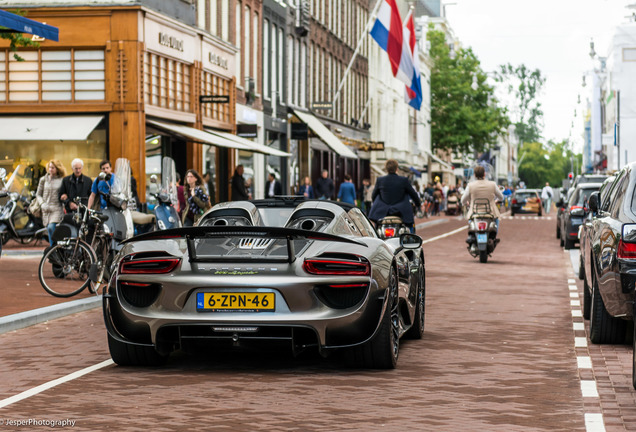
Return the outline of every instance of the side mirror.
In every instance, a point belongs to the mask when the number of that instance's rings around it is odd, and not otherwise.
[[[588,201],[589,207],[592,212],[593,213],[597,213],[599,208],[599,192],[593,192],[590,196]]]
[[[400,244],[403,248],[408,249],[416,249],[422,246],[423,241],[419,236],[415,234],[407,233],[400,235]]]
[[[622,233],[621,238],[624,243],[636,243],[636,224],[630,223],[632,224],[628,223],[627,224],[623,224],[622,229]]]

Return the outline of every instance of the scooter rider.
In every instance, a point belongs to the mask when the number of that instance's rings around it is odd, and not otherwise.
[[[485,179],[485,168],[479,165],[474,168],[475,181],[469,183],[464,192],[461,199],[461,203],[465,206],[469,205],[468,210],[467,219],[470,219],[474,211],[473,205],[476,199],[488,199],[491,211],[495,219],[497,229],[499,225],[499,218],[500,214],[495,202],[495,197],[503,201],[503,195],[496,183]]]
[[[410,227],[412,232],[414,232],[414,219],[412,207],[409,198],[413,200],[417,208],[421,207],[421,201],[418,194],[410,183],[408,179],[397,174],[398,162],[393,159],[389,159],[384,166],[389,175],[377,178],[372,196],[373,202],[368,218],[376,223],[383,218],[390,215],[400,215],[403,223]]]

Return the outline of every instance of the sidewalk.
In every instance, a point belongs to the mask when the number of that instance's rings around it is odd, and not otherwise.
[[[42,287],[38,278],[38,267],[44,250],[48,246],[48,242],[33,243],[25,246],[11,239],[3,248],[0,260],[0,276],[2,280],[0,291],[4,300],[0,304],[0,334],[61,317],[85,310],[101,306],[101,297],[89,293],[87,289],[72,298],[58,298],[50,295]],[[416,230],[420,230],[461,218],[461,216],[447,216],[443,213],[439,215],[415,219]]]
[[[84,310],[97,307],[101,304],[100,297],[90,294],[87,290],[71,298],[57,298],[47,293],[42,287],[38,278],[38,267],[44,250],[48,245],[47,241],[36,244],[24,245],[11,240],[3,247],[2,256],[0,260],[0,276],[2,280],[0,291],[4,300],[0,303],[0,334],[61,317]]]

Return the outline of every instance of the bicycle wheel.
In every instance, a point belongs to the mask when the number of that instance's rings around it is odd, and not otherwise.
[[[98,294],[99,289],[106,281],[104,281],[104,276],[107,265],[109,265],[108,260],[110,253],[109,240],[103,237],[97,237],[94,243],[94,250],[96,253],[96,258],[95,262],[97,266],[97,271],[96,282],[91,281],[88,287],[89,293]]]
[[[52,295],[58,297],[70,297],[79,293],[89,284],[89,270],[92,264],[95,260],[94,254],[90,247],[83,242],[76,239],[66,244],[59,244],[49,249],[44,255],[39,265],[38,274],[41,284],[46,291]]]

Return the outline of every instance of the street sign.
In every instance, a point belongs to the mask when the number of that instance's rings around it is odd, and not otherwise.
[[[257,125],[255,124],[238,124],[237,127],[237,136],[238,136],[246,138],[255,138],[258,136],[257,131]]]
[[[229,103],[230,101],[230,96],[228,95],[200,95],[199,98],[199,102],[202,103]]]
[[[317,102],[313,102],[311,106],[312,106],[312,109],[317,110],[331,110],[333,107],[332,102],[324,101],[321,101]]]

